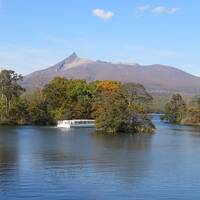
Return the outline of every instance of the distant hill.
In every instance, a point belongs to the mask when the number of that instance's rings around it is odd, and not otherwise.
[[[150,65],[129,64],[121,63],[115,63],[100,61],[94,61],[89,59],[79,58],[74,52],[72,55],[60,62],[46,69],[34,72],[24,77],[24,80],[22,84],[25,88],[31,89],[38,88],[46,84],[55,77],[61,76],[70,79],[86,79],[87,81],[102,80],[115,80],[123,82],[134,82],[143,84],[149,92],[154,93],[169,93],[180,92],[189,94],[193,94],[200,93],[200,77],[195,76],[173,67],[158,64]]]

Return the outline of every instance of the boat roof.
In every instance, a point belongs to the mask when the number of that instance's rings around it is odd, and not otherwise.
[[[61,121],[94,121],[96,120],[88,119],[75,119],[71,120],[58,120]]]

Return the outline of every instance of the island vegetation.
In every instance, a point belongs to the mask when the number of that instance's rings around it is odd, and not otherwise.
[[[164,114],[161,118],[163,120],[167,121],[171,123],[189,125],[200,125],[200,96],[196,95],[198,96],[193,97],[191,101],[187,104],[186,103],[183,98],[180,94],[174,94],[169,102],[166,104]]]
[[[25,89],[20,86],[19,82],[23,80],[22,76],[10,70],[3,70],[0,74],[0,124],[27,125],[51,125],[56,124],[57,120],[70,119],[95,119],[96,126],[98,130],[108,133],[144,133],[153,132],[155,128],[145,106],[154,99],[149,95],[143,86],[139,84],[129,83],[123,84],[119,82],[107,80],[103,81],[96,81],[88,83],[84,80],[70,80],[59,77],[55,78],[43,88],[35,91],[25,91]]]

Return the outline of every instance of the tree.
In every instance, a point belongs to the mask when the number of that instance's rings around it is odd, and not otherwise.
[[[4,99],[0,99],[0,123],[4,122],[5,120],[6,122],[6,103]]]
[[[29,106],[30,105],[28,101],[24,98],[21,97],[19,98],[13,102],[12,107],[11,105],[10,116],[10,122],[12,122],[14,124],[19,124],[21,125],[30,124]]]
[[[91,118],[92,107],[92,103],[95,95],[95,91],[92,85],[88,84],[85,80],[72,80],[70,86],[69,91],[69,96],[71,104],[72,119],[73,118],[78,119],[82,118],[83,119]]]
[[[140,113],[145,113],[145,108],[146,104],[152,101],[153,99],[153,98],[146,90],[141,84],[130,83],[126,83],[121,86],[122,90],[128,102],[129,114],[130,118],[133,119],[135,114]]]
[[[137,103],[144,104],[153,100],[153,98],[146,90],[143,85],[139,84],[131,83],[126,83],[122,85],[122,88],[124,92],[129,103],[130,104],[134,102],[135,103]]]
[[[126,99],[124,97],[121,93],[113,92],[112,95],[109,91],[104,91],[97,97],[95,102],[94,105],[94,115],[96,126],[97,128],[102,130],[106,132],[115,133],[120,132],[124,132],[127,126],[128,122],[128,112]]]
[[[122,84],[113,82],[109,82],[109,84],[100,82],[102,87],[98,91],[94,105],[94,116],[97,128],[107,132],[115,133],[120,132],[142,133],[143,132],[153,132],[155,128],[147,114],[142,103],[141,99],[145,102],[152,98],[145,90],[142,86],[135,84]]]
[[[94,84],[89,84],[84,80],[68,80],[64,78],[55,78],[55,79],[50,82],[50,83],[46,85],[43,91],[46,101],[48,105],[48,109],[56,120],[64,119],[68,119],[91,118],[91,116],[92,102],[95,95],[96,91]]]
[[[162,119],[167,121],[171,123],[173,123],[180,124],[183,119],[186,115],[187,111],[187,107],[181,95],[179,94],[174,94],[171,99],[170,102],[167,103],[165,107],[165,113]]]
[[[11,108],[11,105],[14,99],[18,98],[25,90],[25,89],[21,87],[18,83],[18,81],[24,80],[22,79],[24,78],[20,75],[11,70],[2,70],[0,73],[0,90],[1,102],[5,102],[5,114],[7,118],[9,117],[9,113]]]
[[[143,85],[139,84],[131,83],[126,83],[122,85],[122,90],[128,103],[127,107],[129,115],[128,114],[128,119],[129,125],[128,123],[129,129],[133,132],[153,132],[155,128],[155,127],[151,121],[150,117],[147,112],[146,110],[147,108],[147,103],[148,105],[151,101],[152,103],[153,98],[146,90]]]
[[[29,100],[29,104],[28,108],[30,123],[36,125],[48,125],[55,124],[55,121],[53,117],[52,118],[52,114],[48,109],[48,104],[43,94],[39,92],[34,92],[34,98],[30,99]]]
[[[120,83],[116,81],[106,80],[104,81],[97,81],[95,82],[97,90],[98,91],[100,92],[105,91],[114,92],[118,92],[121,85]]]
[[[71,116],[69,97],[69,87],[70,81],[64,78],[59,77],[55,77],[50,83],[46,85],[42,92],[47,103],[47,106],[49,111],[53,116],[56,120],[64,119],[69,119]]]
[[[188,116],[186,120],[186,123],[190,122],[188,123],[191,124],[200,124],[200,96],[198,95],[194,97],[191,103],[191,105],[189,109],[188,110]]]
[[[195,108],[198,110],[200,110],[200,95],[197,95],[193,98],[192,103],[193,103]]]

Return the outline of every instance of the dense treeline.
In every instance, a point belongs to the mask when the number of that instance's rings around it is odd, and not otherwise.
[[[148,94],[143,86],[139,84],[130,83],[124,84],[113,81],[97,81],[88,83],[84,80],[69,80],[59,77],[54,79],[41,90],[30,92],[26,92],[18,83],[18,81],[22,81],[22,76],[17,74],[14,71],[4,70],[0,72],[0,110],[1,116],[0,120],[1,124],[13,124],[22,125],[26,124],[33,125],[49,125],[56,124],[57,120],[68,119],[86,119],[90,118],[95,119],[96,127],[100,130],[113,133],[120,132],[154,132],[154,127],[145,108],[148,103],[152,101],[152,97]]]
[[[165,109],[165,113],[162,117],[162,119],[167,121],[171,123],[181,124],[192,125],[200,125],[200,96],[195,96],[187,105],[185,102],[183,98],[180,94],[174,94],[169,102],[166,104]]]

